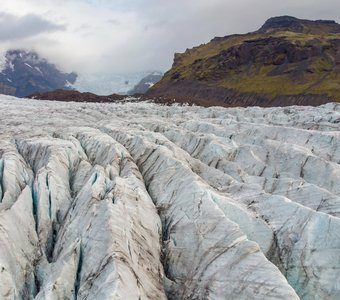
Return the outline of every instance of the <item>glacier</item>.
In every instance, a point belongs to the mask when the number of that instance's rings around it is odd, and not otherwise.
[[[89,92],[93,93],[97,95],[101,95],[105,96],[113,94],[122,94],[126,95],[131,90],[145,77],[156,72],[148,71],[142,71],[138,72],[118,73],[107,73],[109,74],[97,73],[92,74],[90,73],[86,73],[78,74],[76,81],[69,86],[81,92]],[[1,61],[0,64],[1,67]]]
[[[317,107],[239,108],[164,106],[150,102],[82,103],[30,100],[0,95],[0,299],[292,299],[340,299],[340,104],[332,103]]]

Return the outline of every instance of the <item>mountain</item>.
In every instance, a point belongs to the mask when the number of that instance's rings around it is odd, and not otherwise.
[[[149,89],[162,79],[163,75],[163,73],[159,72],[151,72],[153,73],[149,74],[140,80],[141,81],[137,84],[129,91],[128,92],[129,95],[142,94],[146,93]]]
[[[7,52],[2,60],[2,64],[0,72],[0,93],[3,94],[14,95],[20,97],[24,97],[37,92],[45,92],[57,89],[72,89],[71,85],[75,82],[77,75],[74,73],[64,73],[58,70],[56,66],[50,63],[45,59],[40,57],[37,53],[20,50],[11,50]]]
[[[188,50],[181,54],[176,54],[172,68],[166,73],[162,80],[153,87],[147,94],[151,97],[168,98],[196,103],[204,105],[245,106],[253,105],[266,106],[281,106],[297,104],[306,105],[317,105],[332,101],[340,101],[340,25],[333,21],[322,20],[312,21],[283,16],[271,18],[258,30],[252,33],[233,35],[215,38],[208,43]]]
[[[91,299],[106,300],[110,299],[237,300],[245,299],[260,300],[336,300],[340,299],[340,137],[339,133],[340,103],[330,103],[319,107],[253,108],[212,108],[158,105],[151,103],[69,103],[24,99],[0,95],[0,299],[9,300]]]

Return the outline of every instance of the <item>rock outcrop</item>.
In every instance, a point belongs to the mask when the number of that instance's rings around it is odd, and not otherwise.
[[[3,119],[0,128],[0,299],[273,299],[340,299],[340,237],[340,105],[332,103],[317,107],[257,108],[238,109],[162,106],[150,103],[68,103],[19,99],[1,96],[0,112]]]

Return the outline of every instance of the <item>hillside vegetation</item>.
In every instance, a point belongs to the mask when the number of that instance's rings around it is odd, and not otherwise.
[[[182,54],[176,54],[172,68],[168,71],[160,82],[152,89],[151,94],[158,96],[176,97],[181,96],[190,97],[190,92],[186,87],[190,84],[190,91],[193,90],[193,83],[200,87],[205,86],[210,89],[214,87],[222,88],[219,93],[214,93],[210,100],[227,100],[228,93],[221,92],[222,90],[243,93],[248,97],[253,94],[261,98],[264,106],[270,105],[277,97],[310,96],[311,102],[318,96],[322,96],[326,100],[340,101],[340,25],[332,21],[315,21],[301,20],[291,17],[277,17],[268,20],[258,31],[252,33],[215,38],[208,43],[188,50]]]

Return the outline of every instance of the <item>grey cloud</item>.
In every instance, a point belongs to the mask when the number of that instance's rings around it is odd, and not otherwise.
[[[45,19],[38,15],[33,14],[29,14],[22,16],[16,16],[11,14],[5,13],[0,13],[0,41],[7,41],[25,38],[34,36],[44,32],[48,32],[62,30],[66,29],[65,25],[59,25]]]
[[[32,48],[68,70],[75,70],[80,73],[115,72],[128,72],[155,69],[166,70],[170,68],[173,61],[174,53],[205,43],[217,36],[254,31],[261,27],[268,18],[280,15],[291,15],[299,18],[312,19],[333,19],[339,23],[340,0],[288,0],[282,1],[274,0],[173,0],[169,1],[149,0],[44,0],[8,0],[9,3],[14,3],[11,12],[16,11],[15,7],[20,7],[20,3],[29,3],[26,9],[26,13],[33,13],[20,18],[10,15],[0,14],[0,42],[6,47]],[[61,30],[65,28],[50,21],[53,20],[61,20],[67,24],[67,28],[60,34],[38,34],[46,31]],[[33,36],[33,38],[23,39],[28,36]],[[6,39],[10,39],[10,43],[6,43]]]
[[[121,22],[115,19],[111,19],[107,21],[109,24],[114,25],[121,25]]]

